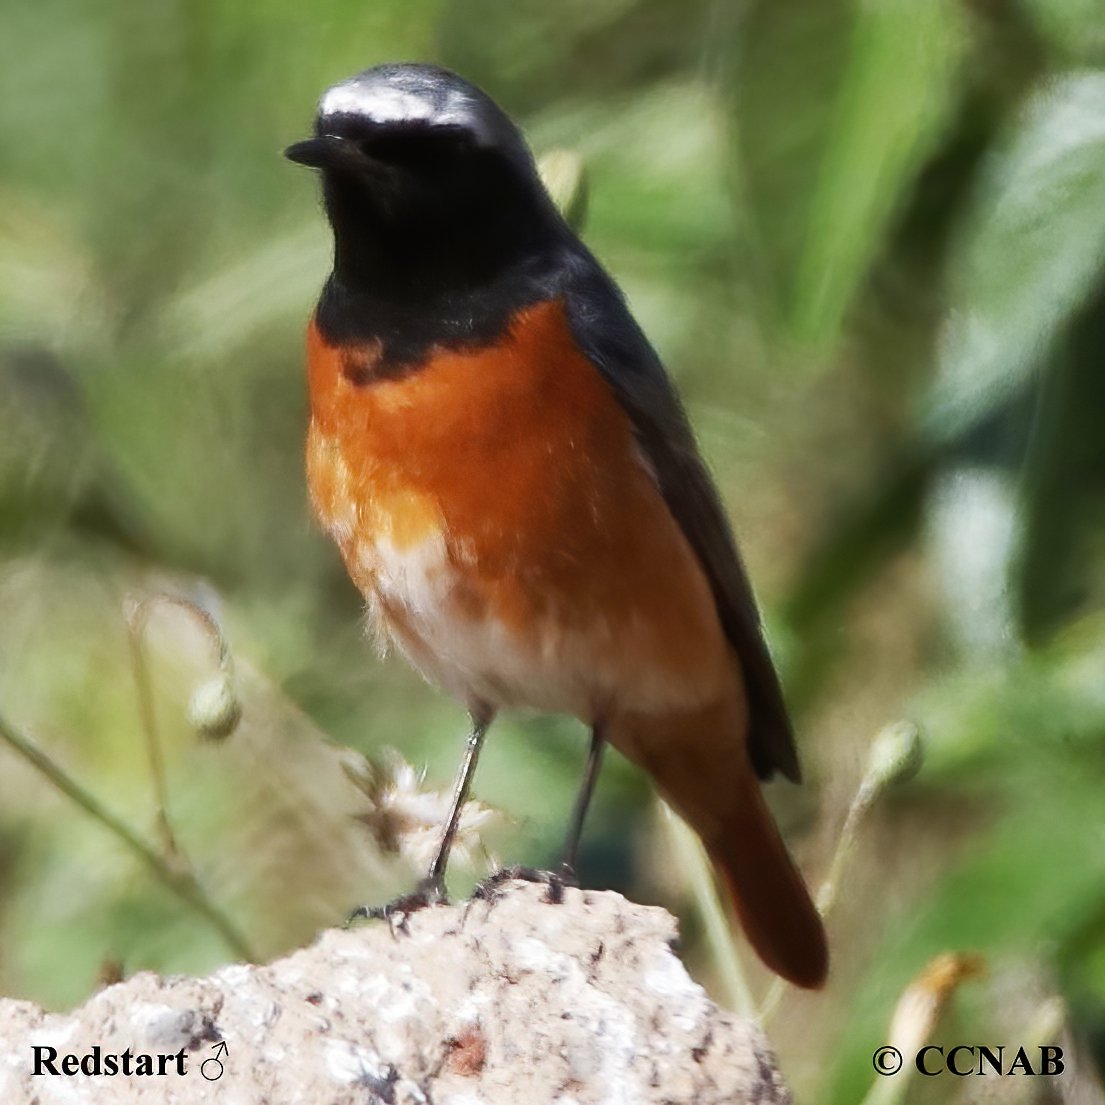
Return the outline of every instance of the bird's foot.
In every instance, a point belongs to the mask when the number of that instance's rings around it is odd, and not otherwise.
[[[381,906],[361,906],[352,911],[346,921],[347,928],[360,919],[374,919],[387,921],[393,932],[406,931],[408,918],[414,913],[429,907],[447,903],[448,899],[444,880],[428,877],[419,883],[412,892],[400,896]]]
[[[501,899],[504,893],[503,885],[515,880],[545,885],[546,889],[544,900],[550,904],[560,904],[563,900],[565,887],[578,887],[578,879],[573,869],[563,863],[558,870],[554,871],[516,865],[503,868],[495,872],[477,884],[472,893],[471,901],[483,900],[491,904]]]

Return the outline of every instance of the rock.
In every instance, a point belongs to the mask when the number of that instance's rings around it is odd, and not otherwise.
[[[71,1014],[47,1014],[30,1003],[0,1000],[0,1100],[7,1105],[140,1102],[303,1105],[584,1105],[644,1103],[725,1105],[790,1103],[766,1041],[755,1025],[716,1006],[689,977],[673,949],[676,923],[664,910],[634,905],[615,893],[568,890],[563,905],[545,904],[543,887],[512,883],[498,902],[425,909],[396,931],[381,923],[326,932],[311,946],[266,966],[230,965],[205,978],[163,978],[147,972],[102,990]],[[129,1051],[131,1074],[33,1074],[35,1047],[59,1069],[71,1054],[70,1067],[100,1070]],[[155,1074],[133,1073],[144,1054]],[[162,1054],[166,1074],[155,1073]]]

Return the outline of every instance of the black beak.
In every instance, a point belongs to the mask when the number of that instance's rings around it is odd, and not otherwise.
[[[284,150],[284,156],[291,161],[310,167],[323,169],[330,168],[363,169],[369,160],[355,142],[335,135],[321,135],[296,142]]]

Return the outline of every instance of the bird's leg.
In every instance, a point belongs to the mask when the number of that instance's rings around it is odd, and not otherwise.
[[[593,794],[602,760],[605,738],[599,724],[592,728],[590,749],[581,784],[574,803],[566,834],[563,857],[558,869],[549,871],[523,866],[512,866],[501,869],[479,883],[473,893],[473,898],[493,900],[502,884],[515,879],[547,885],[546,901],[556,904],[562,901],[565,886],[578,884],[576,868],[583,825]]]
[[[446,897],[445,874],[449,856],[459,825],[464,805],[467,801],[483,741],[491,720],[486,714],[472,712],[472,726],[467,739],[464,757],[456,780],[450,813],[445,825],[438,850],[424,883],[437,894],[437,900],[444,901]]]
[[[582,781],[575,800],[566,836],[562,861],[560,866],[561,874],[564,879],[573,883],[577,881],[576,868],[583,825],[593,794],[602,761],[605,739],[601,726],[595,725],[592,729],[590,747]]]
[[[444,826],[438,850],[427,874],[411,893],[401,896],[382,906],[360,906],[349,916],[349,921],[361,918],[384,919],[390,921],[399,916],[401,925],[406,916],[420,909],[447,901],[445,875],[450,852],[456,836],[464,806],[467,800],[482,744],[491,720],[489,714],[473,712],[471,716],[472,725],[467,738],[464,756],[456,779],[450,810]]]

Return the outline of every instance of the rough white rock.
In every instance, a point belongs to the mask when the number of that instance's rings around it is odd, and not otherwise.
[[[313,945],[266,966],[231,965],[206,978],[161,978],[148,972],[101,991],[73,1013],[49,1015],[30,1003],[0,1000],[0,1101],[7,1105],[126,1105],[131,1102],[311,1105],[633,1105],[637,1103],[725,1105],[790,1103],[766,1041],[755,1026],[713,1004],[688,976],[674,952],[675,922],[664,910],[637,906],[612,893],[569,890],[562,905],[545,904],[541,887],[517,884],[498,902],[435,908],[411,916],[406,930],[394,933],[383,924],[325,932]],[[104,1052],[187,1052],[186,1076],[31,1076],[34,1043],[81,1055],[98,1043]]]

